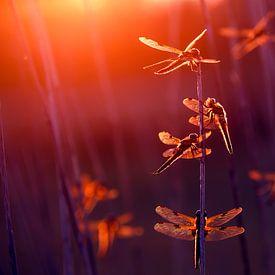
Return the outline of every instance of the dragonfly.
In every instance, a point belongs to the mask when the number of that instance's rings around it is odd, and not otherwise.
[[[168,157],[167,161],[161,165],[161,167],[156,170],[153,174],[159,174],[171,166],[174,162],[180,158],[187,159],[201,158],[203,154],[202,149],[197,146],[202,142],[202,136],[195,133],[191,133],[186,137],[182,139],[173,136],[168,132],[163,131],[158,134],[160,141],[167,145],[175,145],[177,147],[168,149],[162,153],[163,157]],[[211,135],[211,131],[207,131],[205,134],[205,140]],[[211,154],[211,149],[205,148],[206,155]]]
[[[255,28],[241,29],[240,30],[233,28],[223,28],[220,30],[220,34],[226,37],[232,37],[242,39],[242,40],[234,45],[232,49],[233,56],[237,59],[239,59],[243,57],[258,47],[263,45],[270,41],[275,42],[275,36],[268,32],[267,28],[269,23],[271,19],[275,17],[275,11],[269,11],[265,16],[260,19],[258,23],[253,27]]]
[[[144,37],[139,37],[139,41],[152,48],[163,51],[173,53],[178,55],[172,58],[166,59],[156,63],[143,67],[143,69],[154,67],[163,64],[169,64],[164,67],[158,70],[154,73],[158,75],[162,75],[167,74],[185,65],[190,66],[191,70],[197,72],[197,63],[219,63],[219,60],[211,59],[205,59],[201,57],[200,52],[197,48],[194,48],[195,43],[203,37],[207,30],[208,29],[204,29],[194,40],[193,39],[183,51],[173,47],[165,45],[162,45],[155,41],[151,39]]]
[[[249,171],[249,178],[257,182],[261,182],[264,183],[260,186],[257,186],[257,195],[260,196],[266,197],[266,200],[268,204],[272,204],[275,200],[275,173],[263,173],[257,170],[253,170]]]
[[[81,178],[81,182],[80,186],[74,185],[71,186],[70,191],[71,195],[77,202],[78,207],[77,211],[78,211],[77,215],[83,215],[81,216],[89,215],[94,209],[98,202],[108,200],[114,199],[118,197],[119,193],[116,189],[110,189],[103,185],[101,181],[97,180],[93,180],[87,175],[83,175]]]
[[[194,218],[178,212],[172,210],[166,207],[158,206],[155,210],[157,214],[158,214],[169,222],[164,222],[155,224],[154,229],[159,232],[174,238],[190,241],[194,241],[194,266],[196,270],[200,263],[200,210],[197,211]],[[206,241],[218,241],[233,237],[237,235],[241,234],[246,230],[242,227],[238,226],[232,226],[224,227],[223,225],[228,222],[242,212],[242,208],[238,207],[217,215],[208,218],[206,214],[204,214],[205,222],[204,232]]]
[[[118,216],[112,216],[98,221],[94,221],[90,222],[89,227],[89,231],[93,232],[97,231],[98,249],[97,253],[99,257],[103,257],[107,254],[111,247],[116,237],[121,238],[128,238],[140,236],[143,234],[143,227],[135,227],[125,224],[131,221],[133,217],[132,213],[128,212]]]
[[[229,154],[233,154],[233,149],[229,133],[228,126],[227,118],[225,110],[223,106],[213,98],[208,98],[203,102],[204,128],[212,130],[219,129],[222,135],[227,149]],[[199,104],[198,100],[191,98],[186,98],[182,101],[184,105],[193,111],[199,113]],[[189,119],[189,123],[194,125],[199,126],[200,122],[199,115],[195,115],[197,116],[193,116]]]

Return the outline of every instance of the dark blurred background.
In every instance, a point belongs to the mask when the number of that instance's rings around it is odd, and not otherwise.
[[[252,28],[266,12],[275,8],[275,1],[215,0],[206,1],[206,11],[198,0],[164,0],[113,1],[105,0],[40,0],[14,1],[3,0],[0,5],[1,56],[0,61],[1,115],[3,120],[12,218],[20,274],[62,274],[62,259],[63,255],[58,198],[58,175],[55,165],[55,151],[43,102],[38,89],[48,94],[52,92],[58,105],[57,117],[59,125],[63,166],[70,183],[74,182],[71,155],[77,160],[79,172],[104,181],[106,186],[119,189],[121,195],[117,200],[99,203],[90,219],[100,219],[111,213],[117,215],[131,210],[135,217],[131,225],[144,227],[144,236],[130,239],[117,239],[106,257],[97,261],[99,274],[151,274],[165,275],[194,274],[193,263],[193,243],[176,240],[153,231],[153,225],[163,219],[154,212],[155,206],[162,205],[192,216],[199,207],[199,162],[195,160],[180,160],[158,177],[152,174],[164,161],[161,155],[167,147],[159,141],[157,134],[164,129],[181,138],[199,129],[187,123],[193,113],[182,105],[182,98],[196,97],[196,74],[186,67],[165,76],[155,76],[152,70],[142,70],[143,66],[165,59],[171,55],[145,46],[138,41],[138,36],[145,36],[166,44],[182,49],[207,26],[209,32],[197,43],[203,57],[220,59],[221,63],[217,65],[202,64],[204,98],[215,97],[224,107],[227,113],[234,152],[233,157],[227,153],[220,133],[215,131],[206,144],[213,152],[206,160],[206,208],[209,216],[231,209],[235,206],[232,194],[232,183],[237,184],[248,245],[251,274],[275,274],[275,259],[273,251],[275,227],[274,216],[274,206],[266,206],[261,198],[257,198],[254,184],[248,177],[248,170],[271,171],[275,169],[274,118],[275,106],[274,85],[274,43],[269,43],[253,51],[238,62],[233,59],[230,50],[235,42],[219,35],[220,27]],[[244,275],[239,238],[230,239],[206,245],[206,265],[207,275]],[[11,274],[4,219],[1,219],[0,274]],[[84,274],[80,253],[72,234],[75,274]],[[274,20],[268,26],[275,33]],[[4,208],[1,202],[1,218],[4,214]]]

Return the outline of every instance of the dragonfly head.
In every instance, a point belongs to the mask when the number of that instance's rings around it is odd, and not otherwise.
[[[197,140],[198,136],[198,134],[194,133],[193,133],[189,134],[189,136],[190,140],[195,141]]]
[[[200,59],[201,58],[200,51],[196,48],[192,48],[190,51],[191,55],[192,53],[193,58]]]
[[[207,98],[204,105],[207,107],[213,107],[216,102],[216,99],[214,98]]]

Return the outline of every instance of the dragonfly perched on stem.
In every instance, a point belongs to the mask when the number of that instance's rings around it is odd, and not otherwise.
[[[275,11],[269,11],[265,16],[260,19],[258,23],[253,28],[243,29],[229,28],[231,27],[225,28],[221,28],[220,33],[223,36],[233,38],[238,38],[243,40],[238,42],[233,46],[232,50],[233,56],[237,59],[241,58],[258,47],[263,45],[270,41],[275,42],[275,36],[267,31],[268,24],[271,20],[271,19],[275,17]]]
[[[112,216],[98,221],[94,221],[90,222],[89,226],[89,230],[93,232],[97,230],[98,250],[98,257],[104,257],[110,249],[116,237],[121,238],[129,238],[143,235],[143,227],[135,227],[125,224],[133,220],[133,215],[129,212],[118,216]]]
[[[183,51],[173,47],[165,45],[162,45],[155,41],[144,37],[139,37],[139,40],[146,45],[153,48],[163,51],[172,53],[177,54],[177,57],[167,59],[147,66],[143,67],[144,69],[157,66],[165,63],[169,64],[155,72],[155,74],[160,75],[167,74],[185,65],[190,66],[192,71],[197,72],[197,63],[219,63],[219,60],[211,59],[205,59],[200,55],[200,51],[196,48],[193,47],[197,41],[203,37],[207,30],[205,29],[192,41],[188,45]]]
[[[275,172],[267,173],[263,173],[257,170],[252,170],[250,171],[249,172],[249,178],[257,182],[261,182],[263,183],[259,186],[257,186],[257,195],[260,196],[265,197],[268,205],[269,204],[271,205],[275,200]]]
[[[222,105],[213,98],[208,98],[204,101],[203,105],[204,125],[205,129],[214,130],[219,129],[222,134],[226,147],[229,153],[233,155],[233,149],[229,133],[228,126],[227,118],[225,110]],[[193,111],[199,113],[199,104],[198,100],[191,98],[186,98],[182,101],[184,105]],[[195,115],[197,116],[193,116],[189,119],[189,123],[194,125],[199,126],[199,115]]]
[[[202,136],[195,133],[191,133],[186,137],[182,139],[173,136],[168,132],[163,131],[158,134],[159,138],[164,144],[169,145],[176,145],[175,148],[168,149],[163,152],[163,157],[169,157],[167,161],[158,169],[153,174],[160,174],[169,167],[177,160],[180,158],[187,159],[191,159],[198,158],[202,157],[202,149],[197,146],[202,142]],[[205,140],[211,135],[211,131],[205,132]],[[211,149],[206,149],[206,155],[209,155],[211,153]]]
[[[183,240],[194,241],[194,266],[196,270],[200,263],[200,219],[200,211],[198,210],[195,215],[195,218],[186,215],[172,210],[166,207],[158,206],[155,210],[160,216],[169,221],[169,223],[165,222],[155,224],[154,229],[159,232],[172,237]],[[231,226],[225,227],[221,225],[225,224],[242,212],[242,208],[238,207],[217,215],[208,218],[205,212],[205,223],[204,232],[206,241],[218,241],[233,237],[237,235],[241,234],[245,231],[243,227],[235,226]]]

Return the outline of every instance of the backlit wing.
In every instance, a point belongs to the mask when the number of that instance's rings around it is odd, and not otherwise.
[[[242,227],[236,226],[232,226],[228,227],[216,227],[218,228],[213,227],[209,228],[205,228],[205,240],[208,241],[218,241],[233,237],[243,233],[246,230]]]
[[[234,208],[230,210],[220,214],[210,217],[206,220],[206,226],[211,226],[209,227],[216,226],[220,226],[226,223],[235,217],[240,213],[242,212],[242,208],[240,207],[236,208]]]
[[[143,229],[144,228],[140,227],[124,226],[126,225],[120,227],[118,233],[117,231],[117,236],[121,238],[129,238],[133,237],[140,236],[143,234]]]
[[[194,218],[178,212],[172,210],[166,207],[161,206],[157,206],[155,210],[157,214],[158,214],[162,217],[170,222],[181,225],[190,226],[194,226],[195,222],[195,220]]]
[[[250,178],[251,179],[255,181],[259,181],[263,180],[264,176],[263,175],[260,171],[256,170],[250,170],[248,174]]]
[[[200,158],[202,157],[202,149],[200,148],[196,148],[198,149],[194,150],[190,148],[188,148],[188,149],[184,151],[181,157],[181,158],[185,159],[189,159]],[[206,155],[212,154],[211,153],[211,149],[206,148]]]
[[[133,214],[130,212],[126,212],[128,213],[125,213],[117,217],[117,221],[121,224],[125,224],[129,222],[133,219]]]
[[[208,136],[209,138],[212,132],[211,131],[207,131],[206,133],[205,131],[205,139],[208,139]],[[201,134],[198,138],[198,139],[197,143],[201,143],[203,138],[202,139],[202,135]]]
[[[193,232],[195,231],[195,227],[190,227],[177,225],[169,223],[156,223],[154,227],[155,230],[161,233],[169,236],[175,238],[183,240],[190,240],[188,241],[194,240]]]
[[[159,62],[149,65],[143,67],[143,69],[145,69],[157,66],[158,65],[169,62],[172,62],[176,59],[171,58],[169,59],[163,60]]]
[[[249,37],[250,33],[251,33],[252,29],[241,29],[239,30],[235,28],[231,28],[230,27],[226,28],[221,28],[220,31],[219,31],[222,36],[229,37],[238,37],[242,38],[241,37],[245,38]]]
[[[217,130],[218,128],[219,127],[215,124],[214,120],[211,120],[208,116],[204,116],[204,128],[206,129],[213,130]],[[196,116],[191,116],[188,121],[191,125],[192,124],[196,126],[199,126],[200,122],[199,115],[194,115]]]
[[[207,63],[212,64],[220,63],[220,60],[210,59],[200,59],[199,62],[203,63]]]
[[[185,65],[188,65],[189,63],[189,61],[186,61],[178,59],[179,60],[176,60],[172,62],[167,66],[161,69],[154,73],[157,75],[162,75],[167,74]]]
[[[202,36],[206,33],[207,29],[205,29],[192,41],[191,41],[185,49],[184,52],[188,51],[193,48],[195,44],[198,40],[202,38]]]
[[[261,18],[254,28],[254,30],[257,34],[257,32],[261,32],[264,28],[265,29],[268,23],[275,15],[275,11],[269,11],[265,16]]]
[[[151,39],[150,39],[143,37],[139,37],[139,41],[150,47],[163,51],[179,54],[182,54],[182,51],[176,48],[171,47],[166,45],[161,45],[157,42]]]
[[[165,157],[170,157],[174,155],[177,151],[177,149],[175,148],[170,148],[172,149],[167,149],[167,150],[163,152],[162,156]]]
[[[159,138],[161,141],[162,142],[167,145],[177,145],[179,144],[181,140],[180,139],[173,136],[168,132],[163,131],[158,134]]]
[[[199,113],[199,103],[197,99],[190,98],[186,98],[183,100],[183,104],[188,108],[197,113]],[[206,115],[207,114],[209,110],[204,105],[203,107],[203,113]]]

